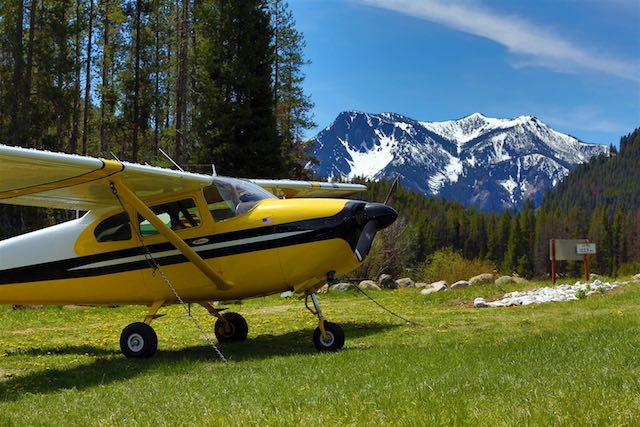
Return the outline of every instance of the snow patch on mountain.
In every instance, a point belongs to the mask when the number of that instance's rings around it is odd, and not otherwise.
[[[388,165],[393,159],[393,153],[397,146],[397,141],[393,138],[378,133],[380,139],[378,144],[370,150],[360,150],[364,147],[357,149],[352,149],[347,140],[340,140],[349,156],[347,160],[351,168],[346,177],[350,179],[357,177],[373,177]]]

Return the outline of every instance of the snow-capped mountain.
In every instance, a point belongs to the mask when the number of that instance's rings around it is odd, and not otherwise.
[[[404,187],[432,196],[441,196],[459,201],[468,206],[473,205],[483,210],[501,210],[518,206],[528,198],[539,204],[545,189],[556,184],[565,177],[571,168],[595,155],[608,152],[608,147],[595,144],[587,144],[571,136],[555,131],[535,117],[523,116],[510,119],[491,118],[475,113],[461,119],[442,122],[422,122],[394,113],[371,114],[353,111],[340,113],[333,123],[315,137],[311,154],[319,160],[319,164],[310,166],[320,177],[332,179],[362,177],[373,179],[393,179],[400,174]]]

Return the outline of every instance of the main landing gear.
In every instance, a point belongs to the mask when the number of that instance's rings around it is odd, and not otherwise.
[[[153,356],[157,350],[158,341],[157,336],[154,330],[150,325],[151,321],[163,315],[156,314],[165,301],[162,301],[152,304],[146,317],[143,322],[137,322],[129,324],[122,332],[120,338],[120,347],[122,352],[126,357],[133,358],[148,358]],[[246,321],[240,314],[231,312],[223,314],[209,303],[201,303],[202,306],[207,309],[209,313],[217,318],[214,328],[214,332],[219,342],[236,342],[243,341],[247,338],[248,332],[248,326]]]
[[[305,307],[314,315],[318,317],[319,325],[315,330],[313,336],[313,342],[317,350],[322,351],[338,351],[344,346],[345,336],[341,327],[337,324],[326,321],[321,309],[315,293],[310,293],[305,300]],[[308,306],[308,302],[310,296],[314,307],[314,309]]]
[[[165,301],[158,301],[150,306],[149,311],[143,322],[130,323],[121,333],[120,342],[121,351],[126,357],[135,358],[150,358],[157,352],[158,339],[154,330],[150,325],[153,319],[163,316],[156,314]],[[337,351],[344,347],[345,336],[343,330],[339,325],[326,320],[315,293],[311,293],[306,295],[305,306],[312,314],[318,318],[318,325],[313,334],[313,343],[318,351]],[[214,328],[214,332],[219,342],[224,343],[245,341],[248,334],[248,326],[246,321],[240,314],[231,312],[223,314],[209,303],[200,303],[203,307],[207,309],[209,313],[217,318]],[[311,299],[313,307],[309,307],[309,299]]]

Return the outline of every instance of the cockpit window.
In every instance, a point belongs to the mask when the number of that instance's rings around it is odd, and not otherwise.
[[[184,199],[182,200],[165,203],[151,207],[151,209],[158,217],[162,222],[174,231],[195,227],[200,224],[200,215],[193,199]],[[159,234],[159,231],[147,220],[139,215],[139,226],[142,237],[145,237]]]
[[[125,212],[109,217],[95,227],[94,234],[98,242],[126,241],[132,238],[129,215]]]
[[[213,179],[213,184],[203,189],[203,193],[209,209],[215,221],[220,221],[244,214],[250,210],[260,201],[264,199],[271,199],[276,197],[261,187],[249,181],[232,178],[225,178],[217,177]]]

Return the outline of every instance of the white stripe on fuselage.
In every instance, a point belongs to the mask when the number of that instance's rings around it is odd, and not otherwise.
[[[244,238],[225,242],[215,243],[192,247],[197,252],[238,246],[274,240],[277,240],[293,236],[311,232],[313,230],[306,230],[302,231],[286,232],[247,238]],[[142,261],[146,259],[146,255],[135,255],[116,259],[97,262],[75,267],[68,270],[69,271],[80,270],[105,267]],[[150,254],[154,259],[158,259],[173,256],[180,255],[180,251],[175,249]]]

